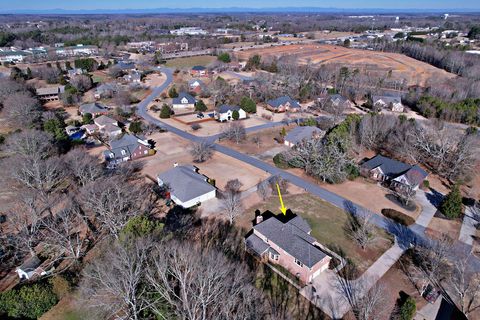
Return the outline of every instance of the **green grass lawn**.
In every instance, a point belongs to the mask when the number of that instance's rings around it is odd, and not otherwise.
[[[202,66],[206,66],[216,60],[216,57],[212,56],[198,56],[194,57],[178,58],[170,60],[167,60],[166,65],[166,67],[182,69],[188,68],[192,68],[194,66],[198,65]]]
[[[366,250],[362,250],[354,241],[350,239],[344,230],[347,220],[347,213],[344,211],[310,194],[302,194],[298,195],[288,195],[284,196],[284,202],[286,207],[307,220],[312,228],[311,234],[322,244],[337,252],[342,251],[347,258],[354,262],[360,272],[364,271],[386,251],[392,244],[392,237],[381,229],[376,228],[377,239]],[[255,210],[258,209],[262,212],[269,210],[274,213],[279,213],[279,204],[278,197],[270,197],[265,203],[247,210],[245,215],[242,219],[244,224],[253,219]]]

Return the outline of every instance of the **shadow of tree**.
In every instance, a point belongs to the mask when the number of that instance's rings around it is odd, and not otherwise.
[[[431,204],[437,208],[439,208],[444,197],[441,193],[432,188],[430,188],[430,192],[426,192],[426,197],[427,199]]]

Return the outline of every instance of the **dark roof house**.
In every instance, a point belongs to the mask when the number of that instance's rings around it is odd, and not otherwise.
[[[138,137],[134,135],[128,134],[124,134],[124,135],[110,142],[110,149],[105,151],[104,152],[105,159],[110,163],[114,164],[143,157],[150,155],[151,147],[147,140]]]
[[[106,114],[108,111],[108,109],[102,104],[98,103],[94,102],[96,103],[90,103],[81,105],[79,108],[79,112],[83,115],[87,113],[94,115]]]
[[[360,165],[364,175],[368,175],[376,180],[389,181],[393,181],[400,184],[408,186],[416,190],[418,187],[428,175],[428,173],[417,165],[411,165],[380,155],[378,155]]]
[[[196,101],[194,97],[188,93],[184,92],[180,92],[178,95],[178,97],[172,99],[172,103],[174,107],[180,105],[180,106],[187,105],[195,104]]]
[[[267,109],[276,112],[294,111],[298,111],[301,107],[298,101],[297,101],[293,99],[288,96],[284,96],[268,101],[267,102]]]
[[[284,143],[286,145],[292,147],[302,141],[310,139],[314,137],[317,138],[321,138],[325,135],[324,131],[316,127],[310,126],[300,126],[296,127],[292,130],[285,136]]]

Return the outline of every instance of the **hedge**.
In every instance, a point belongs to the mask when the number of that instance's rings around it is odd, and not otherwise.
[[[391,219],[398,223],[403,224],[401,225],[409,226],[415,223],[415,220],[411,217],[405,214],[394,209],[385,208],[387,209],[382,209],[381,213],[386,217]]]

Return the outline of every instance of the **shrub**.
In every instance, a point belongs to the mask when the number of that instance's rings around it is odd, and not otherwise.
[[[192,130],[196,131],[200,129],[201,127],[201,125],[197,123],[195,123],[191,125]]]
[[[131,122],[129,126],[129,131],[135,134],[141,133],[143,130],[142,126],[142,122],[140,121],[133,121],[135,122]]]
[[[452,189],[443,200],[440,207],[440,211],[447,217],[451,219],[457,218],[462,212],[462,197],[458,185],[454,185]]]
[[[40,317],[58,302],[58,298],[53,291],[50,285],[43,283],[36,283],[25,285],[18,289],[14,289],[0,293],[0,315],[3,314],[15,318],[19,318],[36,319]]]
[[[234,120],[238,120],[240,116],[239,113],[239,111],[238,110],[234,110],[232,113],[232,117]]]
[[[92,114],[88,113],[85,113],[82,117],[82,123],[85,124],[89,124],[93,123],[93,119]]]
[[[178,96],[178,94],[175,87],[172,87],[168,92],[168,96],[171,98],[177,98]]]
[[[287,169],[289,167],[288,162],[287,162],[283,153],[278,153],[273,157],[273,161],[275,165],[279,168],[283,169]]]
[[[403,224],[401,225],[409,226],[415,223],[415,220],[411,217],[405,214],[394,209],[390,209],[388,208],[386,209],[382,209],[381,213],[386,217],[391,219],[398,223]]]
[[[198,100],[195,104],[195,111],[203,112],[207,111],[208,108],[207,107],[203,101],[202,100]]]
[[[159,234],[163,229],[163,223],[149,219],[148,217],[142,215],[136,216],[129,219],[122,231],[122,235],[127,236],[142,237],[150,235],[154,233]]]
[[[61,299],[71,292],[71,286],[69,281],[62,276],[60,275],[56,275],[49,280],[51,285],[52,285],[52,290],[58,298],[59,299]]]
[[[413,318],[416,313],[416,304],[415,300],[411,297],[409,296],[400,308],[400,319],[403,320],[409,320],[413,319]]]
[[[428,180],[424,180],[423,183],[423,187],[424,189],[428,189],[430,188],[430,184]]]
[[[170,117],[172,113],[172,112],[170,108],[167,104],[164,104],[160,112],[160,118],[165,119]]]
[[[256,113],[256,105],[254,101],[250,98],[245,96],[241,98],[240,106],[245,112],[250,113]]]
[[[232,61],[231,60],[229,53],[225,52],[221,52],[223,53],[220,53],[217,57],[218,60],[224,62],[224,63],[228,63]]]
[[[0,134],[0,144],[3,144],[4,143],[6,138],[5,137],[4,135]]]
[[[274,118],[273,117],[272,115],[263,113],[261,116],[263,118],[270,121]]]
[[[346,169],[345,169],[347,174],[347,178],[350,180],[354,180],[360,176],[360,172],[358,166],[357,166],[353,164],[347,164]]]

